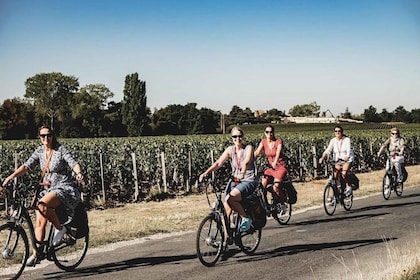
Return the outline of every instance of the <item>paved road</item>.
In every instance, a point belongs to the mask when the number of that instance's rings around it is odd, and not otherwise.
[[[39,268],[26,270],[21,279],[71,279],[75,278],[92,279],[163,279],[167,280],[192,279],[220,279],[228,275],[230,279],[372,279],[373,275],[386,274],[390,261],[386,259],[395,248],[404,248],[411,245],[410,241],[417,239],[417,246],[420,227],[420,186],[404,190],[403,197],[398,199],[393,193],[390,200],[385,201],[380,194],[369,197],[355,200],[352,210],[348,212],[339,207],[333,216],[327,216],[321,207],[293,215],[289,225],[280,227],[271,218],[264,229],[261,244],[254,256],[246,256],[232,246],[229,259],[217,263],[215,267],[209,268],[202,266],[195,254],[195,233],[185,233],[172,236],[157,237],[125,246],[117,246],[104,252],[96,252],[91,249],[85,260],[76,272],[70,273],[61,271],[52,264]]]

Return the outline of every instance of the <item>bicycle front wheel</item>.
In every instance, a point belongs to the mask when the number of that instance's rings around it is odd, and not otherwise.
[[[349,211],[351,208],[353,204],[353,194],[347,195],[343,193],[342,194],[342,202],[343,208],[347,211]]]
[[[382,191],[384,199],[387,200],[390,198],[391,192],[391,178],[386,173],[383,178],[383,182]]]
[[[214,266],[217,261],[221,255],[224,237],[224,235],[221,223],[214,213],[212,213],[205,217],[201,222],[198,229],[196,237],[196,249],[197,255],[199,259],[202,264],[208,267]]]
[[[281,225],[285,225],[290,221],[292,210],[292,205],[286,202],[282,204],[276,200],[274,201],[273,202],[272,215],[275,220]]]
[[[57,267],[63,270],[68,271],[74,271],[81,263],[85,257],[87,253],[89,242],[89,232],[86,236],[79,239],[76,239],[68,234],[65,235],[63,243],[53,248],[52,256],[53,260]]]
[[[336,191],[332,185],[330,184],[332,183],[328,183],[325,188],[324,190],[323,203],[324,209],[326,213],[326,214],[330,216],[334,214],[335,211],[337,206],[337,202],[335,198],[336,196]]]
[[[29,244],[27,236],[25,231],[20,227],[15,227],[15,223],[7,223],[0,226],[0,248],[1,252],[0,261],[0,279],[18,279],[22,273],[26,265],[27,260],[29,255]]]
[[[400,197],[402,196],[403,190],[403,183],[397,183],[397,185],[395,187],[395,191],[397,196]]]
[[[248,255],[252,255],[257,249],[261,241],[262,229],[256,229],[252,228],[246,232],[241,232],[239,238],[237,238],[238,245],[242,252],[243,252]]]

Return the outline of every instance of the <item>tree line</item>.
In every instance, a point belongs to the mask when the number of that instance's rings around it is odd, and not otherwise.
[[[0,107],[0,138],[4,140],[11,139],[26,139],[35,138],[37,134],[37,128],[43,124],[51,125],[58,133],[59,137],[70,138],[83,138],[170,135],[211,134],[225,132],[225,128],[234,124],[259,123],[280,122],[282,118],[288,115],[295,116],[307,116],[314,117],[325,116],[326,112],[321,112],[320,107],[314,102],[307,104],[297,105],[291,108],[288,113],[275,108],[264,111],[253,111],[248,107],[243,109],[234,104],[228,115],[208,108],[197,108],[197,103],[188,103],[184,105],[172,104],[160,109],[156,109],[153,113],[147,105],[146,82],[140,79],[138,73],[129,74],[125,77],[122,102],[115,102],[110,99],[115,95],[103,84],[89,84],[81,87],[76,76],[68,76],[58,72],[51,73],[40,73],[28,78],[25,82],[25,91],[24,98],[18,98],[6,99]],[[388,122],[393,121],[409,123],[420,123],[420,109],[414,109],[410,112],[399,106],[391,113],[384,109],[379,114],[374,106],[369,106],[361,116],[352,116],[347,109],[341,116],[345,118],[352,118],[369,122]]]

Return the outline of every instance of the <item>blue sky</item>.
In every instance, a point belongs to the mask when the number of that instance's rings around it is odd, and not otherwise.
[[[380,111],[384,108],[391,112],[400,105],[409,110],[420,107],[420,1],[412,0],[353,0],[318,1],[314,0],[291,0],[191,1],[183,0],[163,1],[53,0],[0,0],[0,103],[8,98],[24,97],[26,79],[40,73],[59,72],[77,77],[81,86],[97,83],[104,84],[115,94],[113,100],[121,102],[125,76],[137,72],[146,83],[148,104],[152,111],[172,104],[197,103],[198,108],[204,107],[228,113],[233,105],[254,110],[275,108],[288,112],[293,106],[317,102],[323,112],[328,109],[336,115],[348,109],[352,114],[360,114],[371,105]]]

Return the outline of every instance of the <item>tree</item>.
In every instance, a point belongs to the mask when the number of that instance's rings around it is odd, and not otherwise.
[[[78,137],[95,137],[104,136],[106,128],[102,126],[104,118],[103,114],[107,104],[107,99],[113,97],[113,93],[103,84],[90,84],[81,88],[74,96],[74,102],[72,102],[72,107],[73,127],[78,128],[79,132]]]
[[[36,137],[37,133],[37,127],[34,121],[34,107],[29,102],[23,101],[17,98],[12,99],[6,99],[0,108],[0,122],[1,132],[0,130],[1,139],[17,139],[32,138]]]
[[[420,123],[420,109],[413,109],[410,113],[410,118],[412,123]]]
[[[410,122],[410,116],[409,112],[405,110],[403,106],[399,106],[394,110],[393,115],[393,121],[402,122]]]
[[[148,114],[149,110],[146,106],[147,97],[146,96],[146,82],[139,80],[138,73],[134,73],[126,76],[125,81],[124,92],[123,90],[124,95],[122,105],[122,122],[126,125],[127,129],[128,136],[138,136],[142,135],[144,127],[148,122]]]
[[[390,113],[384,108],[380,114],[379,113],[379,118],[380,122],[390,122],[392,119],[392,113]]]
[[[65,119],[68,124],[68,118],[71,114],[70,110],[73,96],[77,91],[79,86],[78,79],[73,76],[66,76],[60,73],[55,72],[51,73],[41,73],[29,78],[25,82],[26,90],[24,96],[32,101],[35,109],[35,117],[39,123],[49,123],[54,129],[61,124]],[[59,123],[55,123],[56,119]]]
[[[289,110],[289,114],[294,117],[318,117],[320,113],[320,106],[318,106],[316,102],[309,103],[311,104],[296,105]]]
[[[378,122],[379,118],[378,114],[377,113],[377,109],[371,105],[370,104],[369,108],[364,110],[364,114],[363,114],[365,123],[366,122]]]

